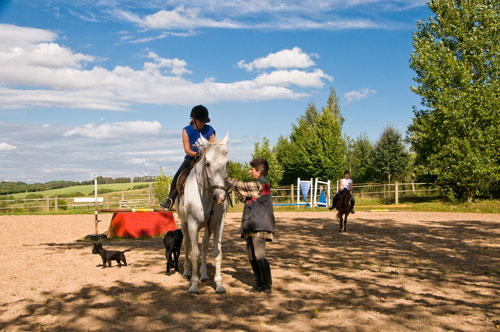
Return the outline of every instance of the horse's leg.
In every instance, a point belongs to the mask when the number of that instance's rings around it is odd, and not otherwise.
[[[191,284],[188,293],[193,294],[199,294],[198,285],[199,278],[198,273],[198,264],[200,252],[198,245],[198,225],[196,221],[192,217],[188,217],[188,225],[189,235],[191,242],[191,249],[190,253],[191,257],[191,265],[192,269]]]
[[[210,239],[211,231],[209,226],[205,227],[205,232],[203,237],[201,253],[201,268],[200,266],[201,279],[199,279],[203,282],[208,281],[209,279],[207,272],[206,256],[207,254]]]
[[[185,252],[184,267],[183,277],[190,279],[192,275],[192,267],[190,255],[191,249],[191,239],[190,239],[188,227],[187,222],[181,222],[181,227],[183,234],[183,239]]]
[[[342,213],[339,217],[339,232],[342,232],[343,216]]]
[[[349,214],[350,213],[346,213],[345,217],[344,218],[344,232],[348,231],[347,230],[347,218]]]
[[[224,227],[224,217],[222,217],[219,224],[215,226],[214,235],[214,250],[213,254],[216,268],[214,280],[216,284],[216,294],[225,294],[226,291],[222,284],[221,266],[222,256],[222,248],[221,244],[223,231]]]

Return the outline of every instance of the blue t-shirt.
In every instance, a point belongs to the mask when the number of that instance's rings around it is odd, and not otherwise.
[[[206,140],[209,140],[210,136],[215,133],[215,131],[210,125],[206,124],[205,125],[201,130],[198,130],[194,129],[192,125],[189,125],[184,128],[186,130],[189,140],[191,148],[193,151],[198,152],[202,145],[200,137],[200,133]],[[192,159],[194,158],[187,155],[186,154],[185,159]]]

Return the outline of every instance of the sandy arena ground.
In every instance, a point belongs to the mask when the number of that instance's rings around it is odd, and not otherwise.
[[[132,249],[126,256],[130,266],[100,269],[100,257],[91,253],[92,242],[76,241],[93,232],[93,215],[25,216],[0,216],[0,331],[320,331],[452,331],[471,332],[500,330],[500,215],[392,212],[382,213],[359,212],[350,217],[347,233],[340,234],[330,212],[306,213],[277,213],[276,239],[267,248],[273,276],[273,295],[248,293],[254,280],[238,233],[240,214],[228,214],[223,244],[223,280],[228,293],[224,295],[215,295],[213,280],[200,285],[200,295],[187,295],[189,283],[178,273],[166,275],[164,250],[161,238],[105,242],[103,247],[114,250]],[[102,215],[101,233],[109,226],[111,215]],[[211,251],[208,257],[210,278],[214,273]],[[184,258],[181,254],[181,273]]]

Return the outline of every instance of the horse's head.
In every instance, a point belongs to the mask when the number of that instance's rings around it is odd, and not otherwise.
[[[214,196],[213,197],[218,205],[222,204],[226,197],[225,184],[225,180],[227,176],[228,167],[228,133],[221,142],[216,139],[209,141],[202,137],[203,147],[205,152],[203,161],[208,184]]]

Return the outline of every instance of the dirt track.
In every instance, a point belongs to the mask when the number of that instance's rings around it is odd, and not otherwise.
[[[248,292],[253,280],[244,250],[244,243],[238,238],[239,214],[228,214],[223,244],[223,282],[229,294],[216,296],[213,281],[200,285],[200,296],[187,295],[188,282],[178,273],[166,276],[164,250],[161,239],[113,241],[104,244],[105,248],[119,250],[131,248],[127,255],[129,267],[99,269],[100,257],[91,254],[92,243],[76,241],[93,231],[93,215],[61,216],[0,216],[0,227],[2,238],[0,245],[0,331],[11,331],[244,331],[467,331],[500,331],[500,215],[396,212],[382,213],[359,212],[350,218],[347,233],[339,234],[331,213],[288,213],[277,213],[276,239],[267,247],[273,275],[273,294],[269,296],[263,294],[253,295]],[[109,224],[110,215],[103,215],[99,230],[104,231]],[[213,278],[214,269],[210,250],[209,261],[209,276]]]

